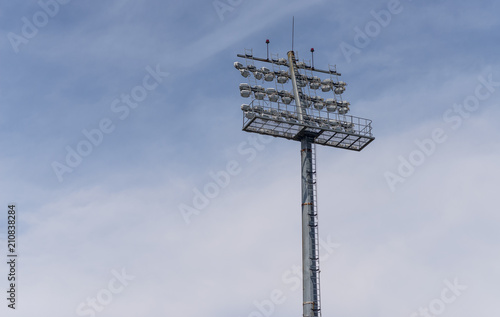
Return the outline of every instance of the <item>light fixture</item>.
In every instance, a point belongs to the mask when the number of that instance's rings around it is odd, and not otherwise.
[[[268,88],[264,91],[266,91],[266,94],[270,95],[272,94],[276,94],[277,92],[275,88]]]
[[[252,110],[251,106],[247,104],[242,104],[241,106],[241,110],[246,111],[244,112],[250,111]]]
[[[256,71],[252,74],[254,74],[255,79],[260,80],[263,78],[263,74],[260,72]]]
[[[284,58],[279,58],[277,62],[278,65],[286,66],[287,64],[287,60]]]
[[[263,100],[265,96],[265,93],[261,92],[255,92],[254,94],[256,99],[259,100]]]
[[[238,62],[234,62],[234,67],[239,70],[243,69],[244,67],[242,63]]]
[[[241,90],[240,93],[242,97],[247,98],[251,95],[251,90]]]
[[[264,76],[264,80],[270,82],[274,80],[275,76],[276,75],[272,72],[268,72],[270,73],[266,73]]]
[[[252,107],[253,111],[260,114],[263,113],[263,107],[261,106],[255,105],[257,106],[254,106]]]
[[[327,92],[331,90],[331,86],[329,85],[321,84],[321,89],[323,92]]]
[[[314,107],[318,110],[322,110],[324,108],[324,104],[323,102],[319,100],[320,101],[316,101],[314,104]]]
[[[240,72],[243,77],[247,78],[250,74],[250,73],[248,70],[244,69],[240,69]]]
[[[302,61],[298,61],[296,64],[297,68],[302,69],[306,68],[306,63]]]
[[[251,120],[255,118],[256,118],[256,113],[254,112],[244,112],[244,114],[246,118]]]
[[[329,98],[325,100],[326,108],[327,112],[335,112],[337,109],[337,103],[334,98]]]
[[[250,85],[246,83],[241,83],[239,86],[240,91],[243,90],[251,90]]]
[[[287,105],[291,103],[292,99],[291,97],[286,96],[282,96],[282,98],[281,98],[283,103]]]

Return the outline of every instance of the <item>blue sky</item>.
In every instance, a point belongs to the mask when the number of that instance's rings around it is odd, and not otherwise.
[[[302,314],[301,291],[296,289],[293,267],[301,264],[299,144],[279,139],[258,139],[243,131],[238,84],[245,81],[233,67],[236,55],[251,47],[257,56],[266,56],[265,39],[271,39],[270,51],[284,56],[291,46],[291,20],[295,16],[295,50],[301,58],[309,58],[309,48],[315,47],[315,67],[335,64],[348,84],[344,97],[351,102],[351,115],[372,119],[376,140],[360,153],[318,147],[320,235],[322,240],[322,299],[324,316],[424,316],[425,309],[433,316],[497,315],[498,245],[498,211],[500,82],[498,2],[492,1],[263,1],[43,1],[24,3],[3,1],[0,10],[0,188],[1,192],[0,245],[6,246],[6,209],[14,201],[18,209],[18,307],[14,313],[2,299],[1,316],[226,316],[285,316]],[[7,289],[7,264],[0,265],[0,288]],[[68,166],[68,153],[79,148],[86,154]],[[230,174],[227,184],[215,186],[213,175]],[[197,195],[208,187],[216,192],[204,200]],[[183,205],[198,213],[183,217]],[[53,164],[68,168],[58,176]],[[124,101],[127,96],[136,96],[140,101]],[[453,283],[464,286],[452,290]]]

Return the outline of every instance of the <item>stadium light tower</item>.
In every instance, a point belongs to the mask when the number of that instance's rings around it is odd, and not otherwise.
[[[262,58],[254,57],[252,49],[245,49],[245,54],[236,55],[244,60],[244,64],[236,61],[233,66],[249,81],[239,85],[241,97],[250,98],[250,102],[241,106],[243,113],[243,131],[279,137],[301,142],[302,216],[303,309],[303,317],[321,317],[318,221],[316,178],[316,144],[357,151],[364,149],[374,138],[372,134],[371,120],[346,115],[349,110],[349,102],[342,100],[342,94],[345,90],[346,83],[339,80],[340,73],[336,72],[336,67],[329,65],[327,70],[316,69],[309,61],[298,61],[293,50],[287,53],[287,58],[281,58],[277,55],[271,54],[271,58]],[[256,61],[270,64],[270,68],[255,66]],[[322,79],[314,74],[321,74],[327,78]],[[331,94],[326,100],[321,94]],[[268,84],[272,87],[264,88],[261,84]],[[314,48],[310,51],[314,55]],[[267,46],[270,40],[266,40]]]

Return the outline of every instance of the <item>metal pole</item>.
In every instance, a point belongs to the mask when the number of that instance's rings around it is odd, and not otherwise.
[[[315,165],[312,145],[315,138],[311,135],[305,134],[301,139],[301,163],[302,175],[301,179],[302,187],[302,249],[303,271],[303,317],[316,317],[320,316],[319,270],[319,246],[317,212],[315,205]],[[301,105],[300,98],[295,75],[295,57],[293,51],[288,51],[288,59],[290,72],[299,122],[303,123],[303,110]]]
[[[297,111],[297,116],[300,123],[304,122],[303,121],[303,112],[302,107],[300,102],[300,98],[296,82],[295,71],[295,59],[294,52],[289,50],[288,55],[288,59],[290,72],[290,76],[292,80],[293,89]]]
[[[317,211],[315,207],[315,165],[312,145],[314,137],[305,135],[301,140],[301,161],[302,177],[301,181],[302,185],[302,249],[303,271],[303,317],[315,317],[320,316],[320,307],[319,262],[319,247]]]
[[[311,48],[312,62],[312,66],[311,64],[313,71],[314,69],[314,48]]]
[[[269,39],[266,39],[267,53],[267,61],[269,61],[269,43],[270,43]]]

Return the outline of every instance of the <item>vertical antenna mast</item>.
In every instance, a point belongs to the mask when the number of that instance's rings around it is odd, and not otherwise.
[[[292,53],[294,50],[294,17],[293,15],[292,22]]]

